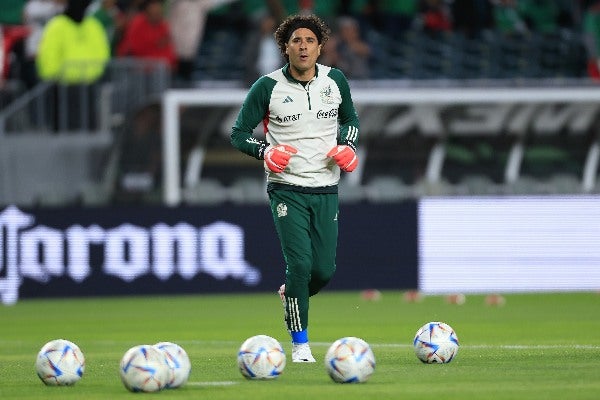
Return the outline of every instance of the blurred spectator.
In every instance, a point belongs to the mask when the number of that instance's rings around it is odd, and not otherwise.
[[[419,0],[404,0],[400,1],[394,0],[369,0],[363,5],[361,14],[371,19],[371,26],[392,38],[397,34],[413,28],[416,19]],[[358,16],[354,13],[359,10],[355,10],[353,15]]]
[[[557,32],[558,26],[558,22],[560,10],[555,0],[518,0],[518,8],[519,12],[529,28],[532,31],[545,34]]]
[[[370,71],[369,64],[372,51],[370,46],[361,36],[361,31],[358,23],[353,17],[340,17],[337,21],[337,42],[336,46],[337,60],[336,67],[343,70],[348,79],[370,79]]]
[[[275,17],[268,12],[257,19],[254,23],[255,27],[249,37],[245,49],[245,65],[247,66],[246,83],[250,84],[260,77],[277,69],[282,67],[285,63],[275,39],[274,34],[277,24]]]
[[[0,25],[0,88],[2,88],[4,82],[7,75],[6,72],[8,68],[7,56],[8,52],[5,46],[4,41],[4,37],[2,25]]]
[[[104,28],[111,46],[111,53],[114,53],[116,49],[116,44],[119,37],[118,33],[123,31],[125,24],[125,15],[119,8],[117,5],[117,0],[98,0],[88,11],[89,13],[100,21]]]
[[[63,109],[59,108],[63,103],[64,97],[54,100],[56,113],[53,128],[70,130],[86,128],[83,124],[87,124],[89,129],[96,127],[96,113],[95,102],[97,98],[93,93],[96,83],[102,78],[106,65],[110,58],[110,50],[108,40],[102,26],[97,19],[91,16],[85,16],[85,11],[91,0],[69,0],[63,13],[52,18],[47,24],[43,31],[36,59],[36,63],[40,78],[45,81],[59,83],[56,95],[66,96],[67,108]],[[67,126],[63,124],[65,114],[67,118]],[[83,121],[82,115],[87,116],[89,120]]]
[[[117,0],[116,4],[119,9],[126,15],[128,19],[131,19],[140,9],[144,0]]]
[[[22,49],[22,44],[28,32],[25,26],[21,25],[4,25],[0,24],[0,111],[8,104],[21,94],[24,88],[19,73],[21,68],[19,62],[23,60],[17,60],[14,49],[17,44]]]
[[[502,34],[511,35],[517,34],[518,35],[522,35],[528,33],[528,29],[517,8],[517,0],[497,0],[493,2],[493,8],[492,12],[493,16],[493,24],[495,29]]]
[[[167,17],[170,25],[177,58],[177,77],[185,82],[191,81],[194,68],[194,63],[199,51],[200,45],[203,39],[207,15],[211,10],[222,5],[233,2],[235,0],[168,0],[168,6]]]
[[[24,57],[22,69],[22,78],[25,83],[26,87],[31,88],[39,81],[35,65],[35,61],[42,33],[45,26],[51,18],[63,12],[67,1],[65,0],[28,0],[23,10],[23,22],[29,29],[29,34],[25,40]]]
[[[160,104],[150,103],[137,109],[128,121],[123,132],[123,140],[121,154],[119,161],[118,175],[115,191],[115,201],[122,203],[138,203],[145,200],[160,188],[162,166],[161,121]]]
[[[574,1],[572,0],[555,0],[557,4],[559,12],[558,15],[558,26],[573,29],[579,29],[581,26],[583,10],[585,9],[584,5],[585,1],[579,0]]]
[[[338,67],[339,59],[339,55],[337,51],[338,44],[339,38],[336,31],[332,31],[328,39],[322,47],[320,55],[318,59],[318,63],[326,65],[333,67]]]
[[[276,21],[280,21],[287,16],[287,11],[284,6],[282,0],[240,0],[239,4],[235,4],[232,6],[239,8],[242,14],[250,23],[256,25],[256,22],[260,20],[265,14],[270,14],[274,17]]]
[[[274,0],[243,0],[243,8],[246,15],[251,15],[256,16],[268,10],[278,21],[289,15],[296,14],[316,14],[327,22],[333,22],[339,15],[346,3],[362,2],[367,0]]]
[[[452,30],[452,19],[451,10],[444,0],[420,0],[418,11],[418,15],[421,29],[428,33],[438,33]]]
[[[298,8],[298,13],[313,14],[320,16],[327,24],[333,24],[338,16],[343,2],[342,0],[297,0]],[[287,7],[291,9],[293,7],[289,6]]]
[[[582,27],[588,60],[588,75],[593,79],[600,80],[600,1],[596,1],[595,3],[589,4],[587,9],[584,11]]]
[[[113,33],[114,51],[112,53],[116,55],[118,45],[122,40],[125,33],[125,30],[129,25],[133,19],[139,12],[142,4],[146,0],[116,0],[116,5],[119,10],[122,20],[120,24],[115,26],[115,30]]]
[[[110,57],[107,38],[101,24],[94,18],[90,16],[85,16],[85,10],[91,0],[69,0],[63,13],[52,18],[45,27],[39,44],[36,62],[40,77],[45,80],[68,84],[90,83],[99,80],[104,72],[106,64]]]
[[[150,60],[162,61],[169,67],[172,72],[175,72],[177,64],[177,59],[174,45],[171,34],[171,29],[169,23],[165,18],[162,0],[145,0],[140,4],[141,9],[132,19],[126,27],[123,37],[117,46],[116,54],[121,57],[132,57]]]
[[[23,52],[23,40],[28,34],[28,30],[23,25],[23,10],[27,0],[2,0],[1,4],[0,19],[0,89],[5,80],[12,78],[13,65],[18,64],[17,68],[20,72],[24,57]],[[16,78],[21,79],[22,74],[18,73]],[[0,101],[0,106],[4,103]]]
[[[239,6],[242,12],[248,19],[253,21],[257,20],[266,13],[270,12],[268,3],[273,0],[241,0]],[[274,14],[276,19],[280,18],[278,14],[280,13],[285,14],[280,0],[274,0],[275,1],[279,9],[279,13]]]
[[[1,2],[0,25],[18,25],[22,24],[23,10],[27,0],[2,0]]]
[[[463,33],[466,37],[477,37],[483,31],[488,29],[492,26],[491,5],[489,0],[460,0],[458,1],[454,1],[451,6],[451,11],[453,18],[453,27],[454,31]]]
[[[29,29],[24,25],[0,25],[0,36],[2,36],[3,45],[0,45],[0,50],[2,61],[0,64],[0,82],[3,80],[13,80],[16,82],[24,82],[23,73],[23,69],[24,57],[23,53],[24,49],[24,42],[29,33]]]

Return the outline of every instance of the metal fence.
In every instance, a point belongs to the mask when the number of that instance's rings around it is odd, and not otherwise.
[[[153,61],[126,58],[112,60],[107,66],[104,76],[97,82],[81,85],[68,85],[46,82],[42,82],[7,105],[0,113],[0,137],[9,134],[27,132],[48,132],[63,133],[69,131],[80,131],[84,132],[108,130],[122,122],[125,115],[143,103],[154,97],[158,98],[171,85],[170,72],[165,64]]]
[[[64,205],[82,201],[94,202],[110,195],[108,177],[114,170],[119,157],[118,148],[122,128],[129,114],[146,102],[158,99],[171,84],[170,72],[163,63],[134,59],[119,59],[110,62],[100,80],[91,84],[71,85],[43,82],[18,97],[0,110],[0,204],[33,205]]]

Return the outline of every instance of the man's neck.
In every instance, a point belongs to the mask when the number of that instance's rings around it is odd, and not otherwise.
[[[316,68],[314,67],[308,70],[303,71],[299,71],[292,66],[290,65],[289,71],[290,71],[291,76],[295,79],[299,81],[307,82],[311,80],[316,74]]]

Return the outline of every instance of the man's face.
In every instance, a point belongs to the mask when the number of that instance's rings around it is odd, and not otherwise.
[[[286,53],[289,58],[290,65],[295,72],[302,76],[313,71],[321,50],[321,46],[318,42],[316,35],[312,30],[305,28],[297,28],[292,34],[286,45]]]
[[[157,1],[152,1],[151,3],[147,5],[146,9],[146,13],[148,17],[149,20],[154,23],[160,22],[163,18],[163,6],[161,2]]]

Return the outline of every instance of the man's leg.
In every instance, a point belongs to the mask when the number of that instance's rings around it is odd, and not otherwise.
[[[295,192],[278,190],[269,192],[274,222],[280,241],[286,264],[286,272],[285,289],[283,295],[286,325],[291,335],[294,345],[292,357],[294,361],[314,362],[308,346],[308,335],[309,285],[312,263],[312,252],[309,231],[310,218],[306,203],[307,195]]]
[[[336,269],[336,256],[338,237],[338,194],[319,194],[313,196],[311,203],[312,216],[310,232],[313,263],[311,273],[311,279],[309,285],[309,296],[313,296],[329,283]]]

